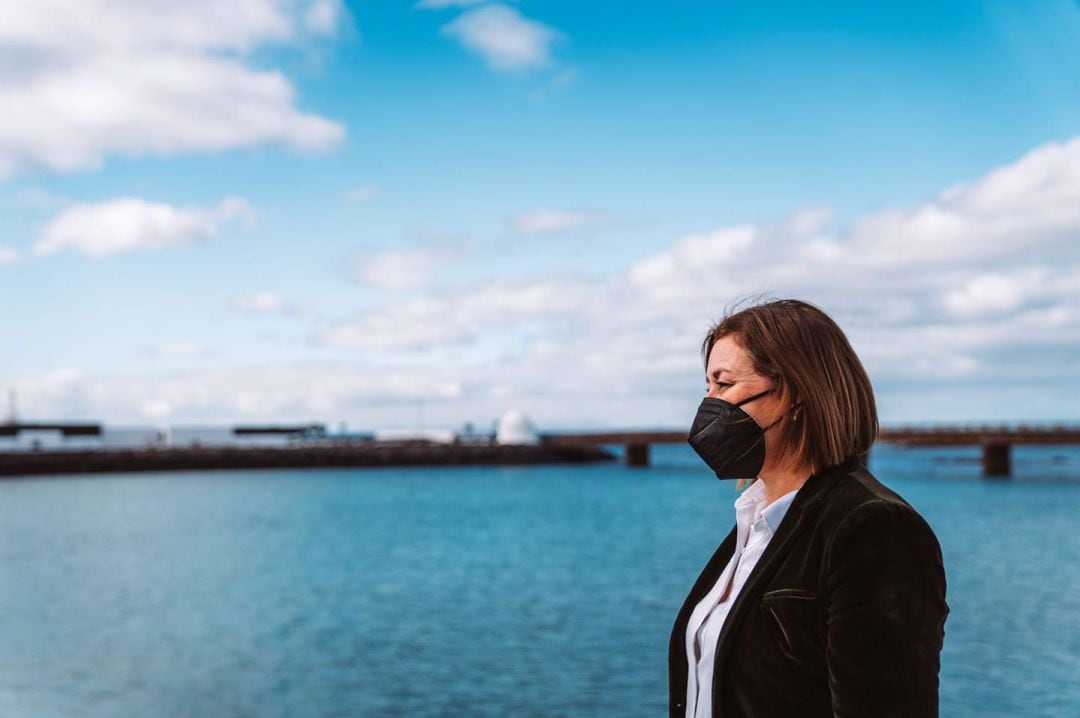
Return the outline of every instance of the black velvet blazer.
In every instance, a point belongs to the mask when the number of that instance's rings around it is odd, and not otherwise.
[[[781,524],[736,599],[717,642],[713,688],[713,718],[814,718],[821,716],[848,718],[924,718],[938,715],[938,672],[946,616],[945,577],[939,544],[929,525],[901,497],[881,484],[855,458],[812,476],[800,489]],[[685,718],[688,666],[685,649],[685,633],[691,611],[716,582],[734,552],[736,537],[734,529],[719,547],[692,588],[675,622],[669,647],[670,717]]]

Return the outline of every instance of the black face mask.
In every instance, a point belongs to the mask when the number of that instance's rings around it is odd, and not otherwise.
[[[705,397],[699,407],[688,436],[689,444],[715,473],[718,479],[756,478],[764,464],[766,452],[765,430],[740,407],[771,392],[771,388],[735,404],[720,399]]]

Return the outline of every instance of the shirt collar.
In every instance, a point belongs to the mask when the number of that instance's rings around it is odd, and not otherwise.
[[[753,509],[759,504],[764,503],[765,499],[764,483],[759,479],[752,482],[736,499],[734,503],[736,510],[744,510]],[[758,513],[755,509],[754,514]]]
[[[771,532],[775,533],[791,505],[799,489],[792,491],[778,498],[769,504],[765,506],[765,491],[764,484],[760,479],[755,481],[734,501],[737,512],[751,512],[751,522],[759,514],[764,518]]]
[[[799,489],[796,489],[776,499],[762,510],[762,515],[768,524],[771,531],[775,533],[791,505]]]

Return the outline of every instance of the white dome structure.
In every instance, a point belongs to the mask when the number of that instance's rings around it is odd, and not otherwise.
[[[539,443],[539,437],[533,425],[522,411],[518,409],[511,409],[502,416],[498,423],[496,434],[496,443],[502,445],[512,444],[519,445],[535,445]]]

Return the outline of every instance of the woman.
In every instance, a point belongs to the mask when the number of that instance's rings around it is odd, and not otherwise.
[[[884,718],[937,716],[939,657],[947,612],[944,570],[938,541],[929,526],[901,497],[877,481],[862,464],[879,431],[871,382],[840,328],[819,309],[802,301],[786,300],[752,306],[724,318],[708,332],[703,346],[708,390],[688,435],[691,445],[719,478],[753,480],[736,501],[737,525],[719,547],[692,588],[676,620],[669,649],[670,718],[812,718],[818,716]]]

